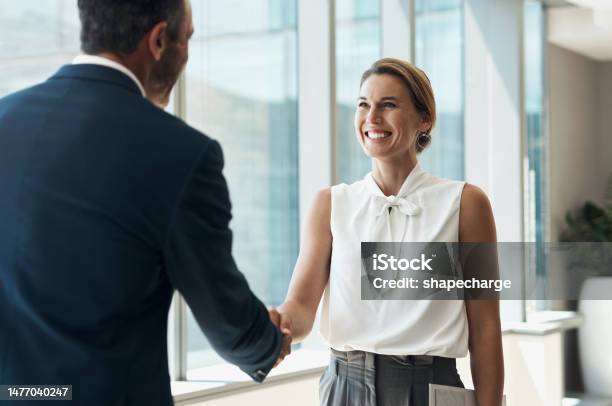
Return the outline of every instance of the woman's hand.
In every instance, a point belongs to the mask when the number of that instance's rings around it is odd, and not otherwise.
[[[274,365],[275,368],[278,365],[283,361],[285,357],[291,353],[292,334],[291,329],[291,323],[288,317],[284,317],[278,312],[276,308],[272,307],[268,307],[268,311],[270,320],[280,331],[282,335],[282,348],[278,358]]]

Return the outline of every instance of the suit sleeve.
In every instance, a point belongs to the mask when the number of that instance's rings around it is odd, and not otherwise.
[[[164,251],[165,263],[170,280],[187,301],[200,327],[215,350],[227,361],[236,365],[258,382],[263,381],[277,359],[281,349],[282,338],[279,331],[269,320],[267,310],[261,301],[252,293],[244,276],[237,268],[231,253],[232,233],[229,227],[231,216],[231,206],[226,182],[222,173],[223,163],[222,150],[214,139],[204,150],[183,192],[170,225]]]

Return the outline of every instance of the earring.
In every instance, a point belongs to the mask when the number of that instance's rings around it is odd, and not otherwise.
[[[431,135],[423,132],[424,133],[420,133],[417,137],[417,145],[421,150],[424,149],[430,144],[431,140]]]

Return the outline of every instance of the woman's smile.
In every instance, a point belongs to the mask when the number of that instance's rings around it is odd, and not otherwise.
[[[391,132],[379,130],[366,130],[365,132],[365,136],[370,140],[373,142],[381,142],[391,137]]]

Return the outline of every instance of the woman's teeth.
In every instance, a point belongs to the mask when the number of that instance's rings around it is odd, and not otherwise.
[[[391,133],[387,132],[366,132],[366,136],[371,139],[379,139],[387,137],[391,135]]]

